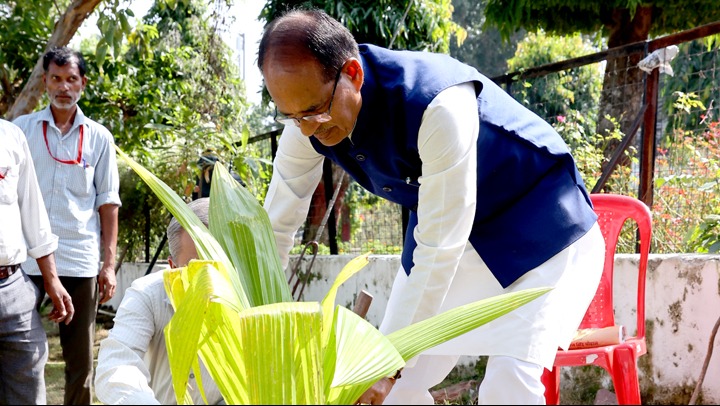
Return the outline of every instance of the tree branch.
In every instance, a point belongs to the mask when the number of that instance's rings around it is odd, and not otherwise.
[[[55,46],[63,46],[67,45],[83,22],[95,9],[102,0],[74,0],[68,7],[66,11],[55,24],[55,28],[46,46],[46,51]],[[6,117],[10,121],[21,115],[29,113],[34,110],[44,91],[44,85],[42,79],[43,74],[42,59],[42,55],[39,55],[37,62],[30,77],[16,100],[11,107]]]

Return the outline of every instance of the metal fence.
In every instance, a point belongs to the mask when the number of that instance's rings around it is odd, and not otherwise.
[[[720,33],[720,21],[690,30],[581,57],[506,74],[492,79],[518,100],[554,126],[571,146],[588,188],[593,192],[610,191],[638,197],[653,209],[655,226],[653,252],[688,252],[688,237],[704,220],[707,214],[719,214],[720,189],[718,185],[720,153],[720,51],[717,42],[712,47],[707,39]],[[315,194],[307,221],[296,237],[296,248],[315,238],[324,246],[319,252],[327,254],[372,252],[377,253],[398,253],[403,242],[407,213],[401,207],[370,195],[328,161],[325,166],[325,176]],[[669,64],[673,72],[660,73],[658,68],[644,72],[637,64],[657,50],[673,51],[676,45],[678,53]],[[339,189],[338,198],[322,236],[315,235],[340,178],[344,182]],[[250,140],[270,143],[269,149],[274,157],[280,130]]]

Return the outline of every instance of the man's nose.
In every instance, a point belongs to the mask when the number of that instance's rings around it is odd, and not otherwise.
[[[314,134],[321,124],[321,123],[312,122],[307,120],[299,120],[299,126],[302,133],[306,136],[311,136]]]

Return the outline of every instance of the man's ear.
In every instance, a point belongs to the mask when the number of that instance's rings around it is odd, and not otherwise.
[[[346,62],[344,69],[346,74],[350,77],[351,81],[355,86],[357,90],[361,89],[364,78],[364,73],[361,62],[353,57]]]
[[[176,265],[173,261],[171,256],[169,256],[168,259],[168,261],[170,268],[174,269],[175,268],[177,267],[174,265]]]

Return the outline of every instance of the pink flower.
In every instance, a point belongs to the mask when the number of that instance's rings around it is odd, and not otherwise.
[[[565,123],[566,119],[566,117],[561,115],[558,115],[556,118],[558,122],[563,123]]]

